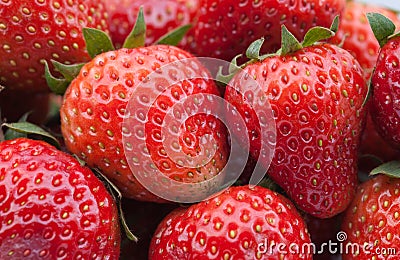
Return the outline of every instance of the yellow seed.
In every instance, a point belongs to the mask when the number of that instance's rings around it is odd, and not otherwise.
[[[56,2],[53,3],[54,8],[59,9],[60,7],[60,3]]]
[[[229,233],[229,237],[233,239],[236,237],[237,233],[235,230],[231,230]]]
[[[31,13],[29,9],[25,7],[22,9],[22,12],[27,15],[29,15]]]
[[[36,32],[36,28],[33,26],[28,26],[28,28],[27,28],[29,32],[34,33]]]

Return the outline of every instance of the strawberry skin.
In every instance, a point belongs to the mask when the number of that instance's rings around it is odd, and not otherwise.
[[[246,1],[239,2],[235,0],[199,0],[199,12],[197,22],[192,29],[193,33],[193,40],[188,48],[194,54],[201,57],[212,57],[222,59],[229,61],[237,55],[243,53],[252,42],[262,37],[266,39],[262,52],[267,53],[273,52],[280,48],[281,38],[281,27],[283,23],[299,40],[303,38],[308,29],[317,25],[328,27],[330,26],[335,16],[341,13],[345,6],[345,0],[329,0],[325,1],[315,0],[306,1],[298,0],[282,0]]]
[[[391,19],[398,26],[400,25],[400,21],[395,12],[383,7],[376,6],[369,4],[352,1],[347,1],[344,12],[340,19],[339,28],[335,36],[330,39],[330,42],[337,44],[343,43],[342,48],[347,50],[357,59],[364,70],[366,78],[369,79],[377,59],[379,50],[380,49],[378,41],[375,39],[374,34],[369,25],[366,15],[369,12],[375,12],[380,13]]]
[[[118,259],[120,243],[119,221],[116,204],[101,181],[86,167],[82,167],[76,159],[44,142],[21,138],[0,143],[0,259],[22,259],[26,257],[32,259]]]
[[[147,28],[146,29],[146,45],[152,44],[162,36],[174,29],[183,25],[190,24],[195,17],[197,12],[197,0],[165,0],[161,1],[155,0],[105,0],[106,5],[109,16],[108,16],[110,35],[114,44],[118,47],[122,46],[127,36],[128,36],[136,21],[137,15],[141,6],[143,6],[144,16]]]
[[[284,189],[293,201],[303,210],[316,217],[329,218],[345,210],[354,195],[357,179],[357,151],[365,113],[363,102],[367,94],[367,88],[360,65],[350,53],[334,45],[328,44],[317,44],[284,56],[273,56],[249,65],[233,78],[226,90],[225,99],[236,107],[246,123],[250,144],[250,152],[257,159],[260,152],[261,135],[260,130],[257,116],[241,93],[247,93],[243,81],[247,79],[256,80],[269,99],[276,124],[276,148],[268,173],[273,180]],[[267,167],[265,160],[260,161]]]
[[[27,92],[49,92],[44,76],[44,60],[49,61],[53,59],[63,63],[77,63],[91,60],[86,50],[82,31],[83,27],[97,28],[103,30],[107,30],[105,9],[102,0],[84,0],[72,1],[68,0],[56,1],[42,1],[9,0],[0,2],[0,56],[0,84],[10,89]]]
[[[164,136],[162,129],[162,124],[167,111],[180,100],[191,95],[200,93],[218,95],[218,89],[212,80],[200,78],[184,80],[169,86],[172,75],[182,68],[174,67],[165,69],[161,67],[174,61],[193,58],[192,55],[176,47],[163,45],[155,45],[132,49],[121,49],[101,54],[83,67],[79,75],[71,84],[65,94],[63,104],[60,111],[62,132],[68,150],[77,155],[87,162],[89,166],[98,168],[119,187],[126,197],[147,201],[160,201],[160,199],[145,189],[138,181],[132,172],[145,172],[150,167],[157,167],[161,173],[174,180],[184,182],[199,182],[217,175],[224,168],[228,155],[228,147],[226,130],[223,123],[208,113],[197,114],[188,118],[177,131],[180,146],[186,155],[194,156],[199,154],[202,136],[209,135],[213,137],[215,141],[216,152],[208,163],[195,169],[178,164],[169,157],[163,144]],[[166,87],[153,104],[149,103],[140,109],[134,108],[126,108],[131,99],[137,98],[149,99],[148,93],[161,86]],[[195,58],[185,69],[187,73],[203,77],[209,73]],[[142,147],[135,150],[131,147],[138,147],[144,138],[151,157],[146,156]],[[145,81],[147,86],[151,85],[151,89],[139,89],[133,97],[134,90]],[[147,80],[150,73],[157,71],[158,78]],[[123,121],[130,114],[128,126],[123,127]],[[128,159],[124,151],[124,143],[130,152]],[[149,109],[145,118],[141,113],[147,108]],[[145,126],[144,131],[134,130],[141,126]],[[128,141],[123,141],[123,136],[129,136]],[[132,160],[133,164],[128,165],[127,160]]]
[[[385,175],[379,175],[374,178],[369,180],[358,187],[356,195],[352,203],[349,207],[344,216],[342,226],[342,230],[347,234],[348,240],[343,244],[350,243],[357,243],[361,246],[359,254],[350,251],[343,255],[343,260],[358,259],[398,259],[399,255],[384,255],[383,250],[393,248],[398,251],[400,247],[400,239],[398,235],[398,231],[400,227],[399,215],[400,203],[399,195],[400,187],[400,180],[395,178],[391,178]],[[366,251],[362,250],[364,243],[370,244]],[[376,248],[381,248],[383,254],[377,254]]]
[[[292,203],[284,197],[265,188],[257,186],[251,188],[247,186],[232,187],[216,196],[205,201],[193,205],[186,209],[179,209],[174,211],[163,220],[158,227],[152,239],[148,258],[152,260],[163,259],[270,259],[312,259],[312,255],[307,252],[296,254],[282,254],[275,248],[271,254],[269,250],[263,254],[260,250],[265,249],[257,246],[262,242],[267,247],[272,243],[282,243],[288,247],[292,243],[301,247],[306,243],[311,243],[304,221]]]
[[[400,117],[398,112],[400,109],[400,104],[396,101],[400,99],[400,93],[397,87],[400,83],[400,37],[395,37],[390,40],[381,48],[373,75],[371,79],[371,85],[373,89],[373,95],[371,101],[371,116],[377,128],[377,130],[387,142],[397,149],[400,149]]]

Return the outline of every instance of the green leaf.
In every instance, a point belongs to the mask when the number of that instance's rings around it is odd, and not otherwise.
[[[69,86],[69,82],[65,79],[59,79],[53,76],[50,71],[47,61],[45,61],[45,77],[47,84],[52,92],[59,95],[63,95],[68,87]]]
[[[305,47],[310,46],[320,41],[325,40],[335,35],[335,34],[332,30],[322,27],[317,26],[310,29],[306,34],[303,41],[302,46]]]
[[[139,12],[137,16],[136,22],[133,29],[125,40],[124,45],[123,43],[123,48],[129,48],[134,49],[132,48],[142,47],[145,45],[146,31],[146,26],[143,12],[143,8],[141,5]]]
[[[95,168],[92,170],[94,170],[96,174],[102,181],[106,183],[108,188],[111,189],[110,192],[116,202],[118,207],[121,224],[124,229],[125,233],[128,238],[129,239],[137,243],[138,239],[132,232],[129,228],[126,221],[122,207],[122,194],[116,185],[107,178],[99,169]]]
[[[157,40],[155,44],[173,45],[174,46],[178,45],[183,38],[187,32],[191,27],[191,25],[184,25],[175,29],[161,37]]]
[[[40,127],[28,122],[18,122],[16,123],[4,123],[3,122],[2,127],[6,127],[20,133],[37,135],[41,136],[47,142],[53,145],[59,149],[60,149],[60,145],[57,139]]]
[[[260,38],[260,39],[253,41],[249,46],[246,51],[246,57],[250,59],[259,60],[260,58],[260,51],[263,44],[265,40],[264,38]]]
[[[336,16],[335,17],[331,25],[330,30],[334,32],[335,34],[338,31],[339,27],[339,17],[338,15]]]
[[[110,51],[114,50],[114,47],[110,38],[106,33],[100,30],[92,28],[83,28],[83,34],[85,41],[87,50],[91,58],[93,58],[99,54]]]
[[[391,177],[396,178],[400,178],[400,161],[392,161],[385,163],[377,167],[370,172],[370,176],[376,175],[379,174],[384,174]]]
[[[6,139],[4,140],[11,140],[19,138],[26,137],[28,136],[27,133],[21,132],[16,131],[10,128],[5,132],[4,138]],[[27,112],[20,118],[18,122],[26,122],[28,117],[31,113],[32,112]]]
[[[77,77],[81,69],[85,64],[86,63],[82,63],[70,65],[66,65],[54,60],[51,60],[52,63],[56,70],[60,72],[68,82],[70,82],[75,78]]]
[[[282,27],[281,46],[282,44],[281,51],[281,55],[285,55],[296,51],[301,49],[303,47],[302,46],[294,35],[283,25]]]
[[[388,37],[394,34],[396,27],[392,21],[390,19],[383,15],[378,13],[367,13],[366,15],[368,19],[371,28],[374,34],[380,45],[380,47],[384,46],[388,40]]]

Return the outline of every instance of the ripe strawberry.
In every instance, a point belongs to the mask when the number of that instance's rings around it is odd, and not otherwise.
[[[144,15],[147,27],[146,36],[146,45],[152,44],[162,36],[174,29],[183,25],[190,24],[195,18],[197,11],[197,0],[166,0],[162,1],[152,0],[105,0],[109,16],[108,19],[110,34],[112,40],[116,47],[121,47],[136,22],[137,14],[142,5],[144,9]]]
[[[398,101],[400,98],[400,93],[397,88],[400,82],[400,35],[394,35],[395,26],[388,18],[376,13],[369,13],[368,17],[372,29],[379,42],[381,47],[374,71],[371,78],[371,86],[373,94],[371,100],[371,115],[378,131],[387,142],[397,149],[400,149],[400,117],[398,112],[400,108]]]
[[[9,141],[0,142],[0,259],[7,259],[40,259],[118,259],[120,243],[120,232],[116,204],[101,181],[86,167],[82,167],[76,159],[43,142],[22,138]]]
[[[281,26],[284,24],[299,39],[303,38],[308,29],[318,25],[328,27],[332,22],[335,16],[341,13],[345,6],[345,0],[329,0],[325,1],[315,0],[308,1],[296,0],[283,0],[246,1],[226,0],[199,0],[200,7],[197,22],[193,28],[193,40],[189,48],[191,52],[198,56],[211,57],[218,58],[230,61],[234,57],[239,54],[244,52],[250,43],[262,37],[266,38],[266,42],[263,48],[263,52],[269,52],[276,51],[280,46]]]
[[[303,48],[287,30],[283,30],[288,41],[284,41],[280,54],[270,55],[260,61],[254,61],[233,77],[226,90],[225,99],[236,107],[246,123],[250,144],[250,152],[255,158],[259,158],[261,141],[270,142],[269,133],[261,132],[258,116],[253,109],[248,97],[258,95],[248,88],[253,86],[252,81],[256,81],[268,99],[276,122],[276,148],[268,173],[272,180],[282,187],[294,202],[304,211],[319,218],[329,218],[345,210],[354,195],[357,179],[357,151],[365,113],[363,102],[367,94],[367,88],[360,65],[350,53],[332,44],[303,43]],[[308,39],[323,33],[316,28],[308,33]],[[263,157],[259,159],[267,167],[269,162]],[[288,46],[298,46],[286,52]]]
[[[187,210],[181,209],[173,212],[164,219],[157,229],[150,244],[149,260],[162,259],[284,259],[312,259],[312,255],[307,250],[301,251],[303,244],[311,242],[304,222],[292,203],[284,197],[265,188],[257,186],[250,188],[246,186],[232,187],[215,197],[191,206]],[[300,252],[291,254],[283,254],[284,249],[288,253],[290,243],[298,247]],[[272,246],[282,244],[285,248]]]
[[[400,21],[395,12],[387,8],[359,2],[351,1],[347,1],[345,9],[340,21],[339,28],[335,36],[330,39],[330,42],[338,44],[343,43],[342,47],[350,52],[359,62],[362,67],[365,71],[366,78],[369,79],[378,56],[379,44],[375,38],[367,20],[366,13],[371,12],[376,12],[384,15],[395,21],[396,25],[400,27]]]
[[[0,56],[0,84],[14,90],[21,90],[25,92],[49,92],[44,76],[44,60],[54,59],[64,63],[87,62],[90,58],[85,49],[85,44],[82,32],[82,27],[91,27],[106,30],[108,27],[105,19],[106,15],[102,0],[56,1],[48,1],[2,0],[0,4]]]
[[[209,113],[214,107],[208,107],[209,111],[192,116],[171,131],[176,133],[177,143],[169,145],[162,143],[168,138],[163,131],[163,123],[169,126],[171,122],[164,122],[168,110],[183,99],[195,94],[207,94],[218,95],[218,90],[213,81],[203,77],[210,77],[204,67],[195,59],[179,65],[172,62],[193,58],[190,54],[176,47],[164,45],[154,45],[132,49],[121,49],[100,54],[84,66],[67,90],[61,109],[61,126],[67,148],[87,162],[89,166],[98,168],[119,187],[125,196],[141,200],[159,201],[159,199],[148,191],[139,183],[134,174],[153,171],[157,167],[163,175],[179,182],[193,183],[203,181],[217,175],[224,168],[228,155],[227,135],[224,124]],[[183,165],[169,156],[168,151],[172,149],[181,151],[189,157],[205,155],[204,145],[208,143],[207,135],[215,140],[215,152],[204,165],[193,167]],[[179,114],[184,115],[188,108],[194,111],[203,103],[200,97],[197,103],[189,104],[183,112],[175,111],[173,120],[178,120]],[[182,72],[194,78],[176,82]],[[140,107],[127,107],[132,100],[139,100]],[[161,180],[156,179],[153,184],[161,186]],[[153,104],[151,98],[155,92],[157,96]],[[130,154],[125,154],[124,147],[128,149]],[[125,117],[129,123],[124,125]],[[144,141],[145,148],[139,144]],[[159,89],[165,86],[165,90]],[[139,128],[143,126],[143,131]]]
[[[345,213],[342,225],[342,229],[347,235],[347,241],[343,242],[345,248],[349,248],[343,255],[343,260],[356,259],[399,259],[398,255],[400,246],[400,239],[398,235],[398,231],[400,227],[399,215],[400,203],[399,195],[400,187],[400,179],[391,177],[391,174],[398,175],[399,163],[395,162],[382,165],[374,170],[375,174],[382,173],[360,185],[357,190],[355,198]],[[349,244],[358,244],[358,251],[350,248]],[[385,168],[390,165],[392,169],[386,170]],[[393,172],[393,166],[397,169]]]

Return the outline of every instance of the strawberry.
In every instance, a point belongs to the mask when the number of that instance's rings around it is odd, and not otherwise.
[[[255,60],[235,75],[226,88],[225,99],[237,109],[245,121],[250,142],[250,153],[268,168],[268,157],[258,156],[266,151],[260,151],[262,144],[275,143],[275,151],[268,174],[290,197],[303,211],[320,218],[329,218],[345,210],[354,195],[357,179],[357,151],[365,113],[363,103],[367,94],[367,88],[360,65],[350,53],[334,45],[326,43],[315,43],[308,40],[325,34],[332,35],[333,32],[319,27],[310,30],[301,45],[287,29],[283,27],[283,44],[279,53],[263,56],[255,55],[259,61]],[[258,115],[253,108],[258,103],[249,98],[259,95],[252,88],[252,81],[257,82],[264,95],[260,95],[261,101],[268,98],[276,124],[276,135],[261,131]],[[259,49],[262,41],[258,41],[251,46],[258,44]],[[276,136],[276,140],[270,140],[270,136]]]
[[[101,0],[57,1],[45,1],[5,0],[0,2],[0,54],[2,58],[0,62],[0,84],[10,89],[27,92],[49,92],[44,76],[44,61],[52,59],[65,63],[74,63],[88,61],[90,57],[86,51],[82,28],[89,27],[106,30],[108,26],[105,19],[106,15],[104,5]]]
[[[146,47],[139,47],[132,49],[125,48],[100,54],[82,68],[79,74],[72,82],[66,91],[60,113],[62,133],[68,150],[82,158],[90,167],[96,167],[119,187],[125,196],[146,201],[161,201],[158,197],[146,190],[137,179],[138,174],[158,170],[168,179],[186,183],[194,183],[207,180],[218,175],[225,165],[228,155],[227,133],[224,124],[209,113],[215,109],[211,105],[207,111],[192,116],[171,131],[176,134],[176,143],[164,144],[172,138],[164,132],[163,124],[171,125],[170,120],[179,120],[181,112],[164,121],[168,111],[179,102],[194,95],[218,95],[218,90],[205,68],[190,54],[176,47],[164,45],[153,45]],[[205,145],[209,143],[208,137],[213,138],[215,151],[204,164],[190,166],[179,163],[175,157],[171,159],[168,153],[170,150],[183,152],[184,156],[193,157],[201,156],[211,150],[204,150]],[[197,102],[185,103],[186,109],[199,110],[204,98],[198,96]],[[156,174],[150,173],[151,184],[162,185]],[[183,71],[187,75],[191,75],[190,79],[177,80]],[[152,102],[152,96],[155,92],[157,96]],[[139,102],[136,107],[131,105]],[[164,182],[163,187],[168,187]]]
[[[339,28],[335,36],[330,39],[330,42],[338,44],[342,44],[342,47],[350,52],[359,62],[362,67],[365,71],[366,78],[369,79],[378,56],[379,44],[375,38],[367,20],[366,13],[371,12],[381,13],[394,21],[400,27],[400,21],[395,12],[387,8],[370,4],[353,1],[348,1],[343,14],[340,20]]]
[[[171,30],[184,25],[190,24],[195,18],[197,11],[197,0],[166,0],[162,1],[152,0],[105,0],[109,16],[108,17],[109,28],[111,38],[116,47],[122,46],[126,38],[135,24],[138,12],[140,7],[143,6],[147,28],[146,35],[146,45],[152,44]]]
[[[342,229],[347,236],[347,240],[343,241],[343,248],[349,248],[343,252],[343,260],[358,259],[399,259],[398,255],[400,246],[400,239],[398,235],[398,231],[400,227],[399,215],[400,203],[399,195],[400,187],[400,180],[398,176],[400,164],[397,160],[380,166],[371,172],[375,177],[361,184],[358,188],[354,199],[345,213],[342,225]],[[357,247],[347,245],[359,245]]]
[[[263,48],[263,52],[270,52],[278,50],[280,45],[281,26],[284,24],[299,39],[303,38],[308,29],[318,25],[327,27],[331,24],[335,16],[341,13],[345,6],[345,0],[328,0],[324,1],[316,0],[305,1],[299,0],[275,0],[253,1],[219,0],[199,0],[199,9],[198,18],[192,30],[193,40],[188,48],[190,52],[194,53],[198,56],[211,57],[222,59],[229,61],[235,56],[244,52],[250,43],[262,37],[266,38],[266,42]]]
[[[120,243],[119,219],[116,204],[101,181],[87,168],[82,166],[76,159],[46,143],[23,138],[0,142],[0,259],[21,259],[25,258],[34,259],[118,259]]]
[[[372,97],[370,101],[371,103],[371,108],[370,110],[372,118],[376,126],[377,130],[388,143],[397,149],[400,149],[400,126],[399,105],[397,101],[400,97],[400,93],[398,90],[398,85],[400,82],[400,68],[399,64],[400,56],[400,34],[394,34],[395,30],[395,25],[386,17],[377,13],[369,13],[367,15],[372,29],[381,47],[374,71],[371,78]]]
[[[303,245],[311,242],[304,221],[292,203],[284,197],[266,188],[255,186],[251,188],[247,186],[232,187],[210,199],[193,205],[186,209],[179,209],[174,211],[163,220],[158,227],[152,239],[148,258],[152,260],[161,259],[297,259],[312,259],[312,255],[307,250],[301,251]],[[299,249],[297,252],[284,254],[284,250],[289,253],[289,245],[294,245]]]

